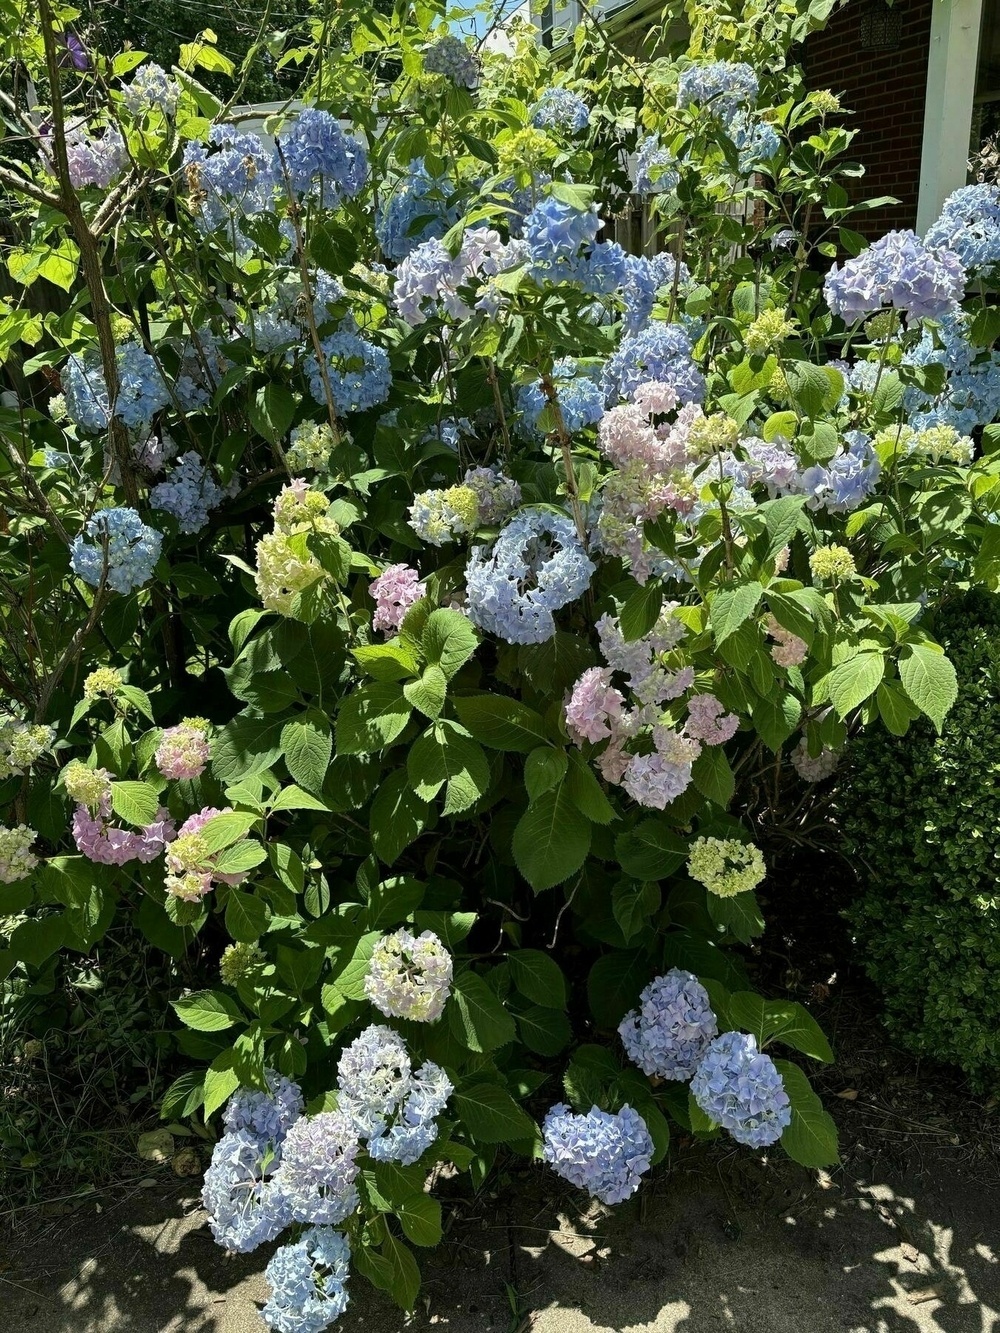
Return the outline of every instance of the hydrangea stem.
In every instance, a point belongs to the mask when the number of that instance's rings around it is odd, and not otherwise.
[[[555,424],[554,433],[559,443],[563,460],[567,489],[578,534],[583,545],[587,545],[587,531],[579,495],[578,485],[572,453],[571,438],[566,426],[559,401],[557,391],[550,374],[546,373],[541,376],[542,390],[552,410]]]

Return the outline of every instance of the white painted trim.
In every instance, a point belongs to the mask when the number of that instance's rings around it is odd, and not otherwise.
[[[923,234],[939,214],[943,202],[954,190],[967,183],[967,166],[981,26],[982,0],[933,0],[917,215],[917,232]]]

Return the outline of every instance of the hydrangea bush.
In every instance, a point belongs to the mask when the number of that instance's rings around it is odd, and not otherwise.
[[[980,204],[959,192],[926,238],[893,233],[869,248],[847,225],[850,136],[831,93],[807,90],[783,53],[825,19],[827,0],[775,21],[770,10],[693,7],[691,47],[675,59],[625,63],[588,27],[559,66],[517,25],[476,51],[452,35],[434,3],[381,15],[347,2],[289,42],[281,59],[304,67],[303,98],[252,134],[198,80],[231,69],[208,32],[164,72],[133,51],[68,67],[62,55],[77,11],[7,1],[0,9],[8,47],[46,93],[45,120],[15,102],[0,182],[20,206],[0,343],[16,391],[0,412],[7,536],[0,562],[5,707],[0,854],[6,973],[50,969],[60,950],[90,951],[120,913],[197,981],[174,998],[185,1068],[164,1099],[165,1116],[223,1118],[203,1194],[218,1242],[240,1252],[277,1240],[264,1322],[289,1333],[325,1328],[343,1311],[356,1272],[412,1310],[420,1280],[413,1249],[441,1239],[441,1205],[424,1186],[441,1162],[483,1181],[501,1152],[523,1154],[609,1206],[626,1201],[668,1152],[671,1129],[784,1151],[809,1167],[836,1160],[835,1132],[799,1065],[771,1052],[832,1059],[823,1033],[802,1006],[753,993],[739,951],[764,928],[756,893],[768,869],[739,814],[759,791],[828,778],[851,732],[941,722],[955,697],[955,672],[933,637],[933,611],[954,585],[997,581],[997,316],[988,301],[998,234]],[[656,222],[664,253],[628,255],[613,234],[629,196],[640,196]]]

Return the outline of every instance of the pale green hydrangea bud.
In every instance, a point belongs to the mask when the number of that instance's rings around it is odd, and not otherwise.
[[[762,853],[756,845],[733,839],[719,839],[712,837],[700,837],[690,846],[687,866],[689,875],[716,896],[726,898],[754,890],[767,874]]]
[[[758,315],[744,333],[744,346],[749,353],[766,353],[778,347],[796,333],[796,320],[787,318],[783,311],[776,309],[768,309]]]
[[[738,424],[723,413],[715,413],[708,416],[696,417],[691,423],[686,444],[686,453],[693,459],[705,458],[732,449],[739,437],[739,429]]]
[[[51,745],[55,737],[53,728],[43,725],[31,725],[23,722],[11,720],[0,725],[0,778],[23,774],[32,766]]]
[[[80,760],[73,760],[62,770],[62,779],[66,792],[74,802],[85,805],[92,810],[97,810],[111,795],[111,774],[103,768],[92,769]]]
[[[851,578],[857,571],[853,557],[848,549],[840,545],[832,544],[827,546],[820,547],[810,556],[809,565],[815,578],[825,581]]]
[[[334,442],[332,430],[328,424],[308,421],[300,424],[291,431],[289,448],[286,452],[286,461],[290,470],[294,472],[307,471],[322,471],[327,467]]]
[[[451,956],[434,933],[427,931],[416,937],[404,927],[378,941],[372,953],[364,985],[365,995],[381,1013],[387,1016],[422,1022],[434,1022],[439,1019],[449,996],[453,972]]]
[[[283,615],[291,615],[295,598],[314,584],[327,577],[318,560],[310,554],[301,534],[293,537],[281,532],[276,532],[262,537],[256,548],[257,566],[255,581],[258,594],[264,607]]]
[[[911,453],[923,456],[935,463],[945,461],[967,466],[972,460],[974,449],[972,438],[960,435],[954,427],[946,424],[940,424],[917,432],[909,443]]]
[[[116,698],[119,693],[124,682],[119,672],[111,667],[101,667],[92,672],[84,681],[83,690],[84,698],[92,700],[104,695],[112,699]]]
[[[899,312],[894,309],[885,309],[869,318],[864,325],[865,333],[871,342],[882,342],[894,337],[900,326],[900,319]]]
[[[266,962],[266,956],[256,943],[240,942],[229,945],[224,951],[219,964],[220,977],[224,984],[233,986],[255,968]]]
[[[817,90],[811,94],[812,105],[822,115],[838,113],[841,109],[840,99],[829,90]]]

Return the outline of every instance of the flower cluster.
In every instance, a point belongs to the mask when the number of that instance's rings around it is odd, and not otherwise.
[[[422,541],[435,546],[442,546],[475,530],[479,522],[479,504],[477,495],[471,487],[464,485],[458,485],[442,490],[430,490],[417,494],[409,510],[409,525]]]
[[[723,705],[712,693],[693,695],[688,701],[688,717],[685,729],[688,735],[704,744],[711,746],[723,744],[730,740],[739,728],[739,718],[737,714],[726,713]]]
[[[639,1008],[629,1012],[619,1026],[618,1031],[628,1056],[645,1074],[671,1080],[690,1080],[719,1028],[707,993],[694,974],[673,967],[664,975],[649,983],[641,993]]]
[[[110,809],[111,788],[112,774],[104,768],[91,768],[80,760],[74,759],[64,768],[61,775],[63,785],[70,799],[92,811],[98,811],[103,803]]]
[[[733,839],[720,839],[712,837],[699,837],[690,845],[687,866],[691,878],[699,882],[711,893],[724,899],[751,891],[765,878],[766,868],[762,854],[756,845]]]
[[[226,224],[237,244],[240,239],[238,224],[240,219],[270,209],[275,189],[274,158],[256,134],[239,132],[229,125],[217,123],[209,130],[208,147],[200,143],[187,143],[183,159],[183,172],[187,184],[189,203],[199,225],[206,233]]]
[[[770,650],[772,658],[777,665],[786,668],[800,666],[803,662],[807,654],[808,647],[805,641],[779,624],[772,614],[766,621],[767,634],[776,641]]]
[[[112,415],[118,418],[130,429],[138,432],[148,430],[153,418],[171,400],[166,383],[154,358],[134,340],[128,340],[116,348],[116,364],[119,383],[118,393],[112,405],[100,358],[88,353],[81,357],[71,356],[63,369],[62,382],[66,411],[75,424],[91,434],[107,431]]]
[[[446,34],[437,38],[426,50],[424,56],[424,68],[427,73],[443,76],[456,86],[472,89],[477,86],[479,79],[479,65],[474,55],[461,39],[451,34]]]
[[[633,170],[633,188],[636,193],[647,196],[656,193],[666,193],[677,187],[680,178],[673,153],[663,146],[658,135],[652,134],[643,137],[638,143],[635,164]]]
[[[781,1076],[770,1057],[758,1051],[754,1036],[735,1032],[727,1032],[715,1039],[710,1045],[691,1081],[691,1092],[700,1109],[716,1124],[721,1125],[741,1144],[754,1148],[765,1147],[775,1142],[791,1121],[791,1107]]]
[[[180,94],[180,87],[176,80],[171,79],[160,65],[150,62],[139,69],[128,86],[123,89],[123,103],[134,116],[139,116],[157,106],[167,116],[174,114]]]
[[[14,827],[0,825],[0,883],[9,884],[25,879],[38,864],[38,858],[32,853],[31,848],[37,836],[34,830],[22,823]]]
[[[840,755],[838,751],[824,745],[816,755],[811,754],[807,737],[803,736],[791,753],[791,762],[801,780],[810,783],[817,783],[825,780],[835,772],[839,764]]]
[[[600,420],[604,410],[603,395],[595,373],[590,372],[573,358],[560,358],[555,363],[549,380],[566,430],[572,434]],[[552,401],[541,380],[522,385],[519,391],[517,405],[521,415],[522,425],[530,432],[542,433],[540,426],[542,414]]]
[[[365,995],[380,1012],[387,1016],[428,1023],[438,1021],[450,994],[453,969],[451,956],[433,932],[425,931],[416,937],[405,927],[377,941],[370,960],[364,985]]]
[[[85,856],[96,863],[120,866],[134,860],[146,863],[156,860],[175,835],[175,827],[166,808],[159,809],[155,822],[136,833],[111,824],[111,788],[109,779],[107,787],[102,790],[93,813],[87,804],[79,803],[72,818],[72,831],[77,848]],[[96,782],[93,789],[96,794]]]
[[[225,984],[234,986],[241,980],[251,974],[253,970],[266,963],[266,956],[256,943],[238,942],[226,947],[219,961],[219,976]]]
[[[642,1176],[649,1170],[654,1150],[653,1143],[645,1122],[637,1112],[627,1105],[614,1115],[594,1107],[585,1115],[574,1114],[564,1103],[556,1103],[548,1113],[543,1124],[543,1158],[560,1177],[610,1206],[622,1202],[638,1190]]]
[[[149,494],[152,507],[169,513],[176,519],[180,532],[189,534],[197,532],[207,524],[210,511],[222,502],[223,492],[198,454],[191,451],[180,456],[168,479],[156,485]]]
[[[728,121],[738,112],[756,104],[759,85],[756,73],[749,64],[717,61],[709,63],[693,65],[682,71],[678,84],[677,107],[682,108],[694,106],[708,108],[724,121]]]
[[[282,615],[291,616],[295,611],[296,599],[313,586],[327,578],[326,572],[309,547],[309,536],[313,533],[337,536],[339,526],[327,513],[329,501],[323,493],[309,488],[303,480],[297,479],[282,489],[274,505],[275,532],[264,536],[257,544],[255,584],[263,606]]]
[[[377,604],[371,628],[389,634],[398,629],[409,608],[425,595],[425,589],[417,571],[402,563],[389,566],[370,586],[368,591]]]
[[[482,281],[508,265],[510,255],[498,232],[483,226],[465,231],[459,251],[453,256],[437,237],[430,237],[414,247],[403,260],[395,274],[393,298],[400,317],[415,328],[432,315],[458,320],[470,317],[472,309],[462,294],[462,289],[479,287]]]
[[[463,486],[472,490],[476,497],[479,511],[479,523],[486,527],[494,527],[506,521],[521,502],[521,489],[518,483],[505,475],[499,468],[477,467],[468,469],[463,479]]]
[[[215,1146],[210,1164],[203,1181],[202,1198],[213,1236],[219,1245],[231,1252],[246,1253],[276,1238],[292,1221],[290,1208],[283,1193],[274,1182],[274,1169],[277,1159],[273,1145],[264,1142],[248,1129],[235,1129],[226,1133]]]
[[[621,719],[625,701],[621,692],[612,685],[612,669],[595,667],[587,670],[578,678],[566,703],[565,710],[567,730],[571,738],[579,745],[586,741],[595,743],[611,738]]]
[[[126,146],[120,131],[113,125],[105,127],[99,137],[82,124],[68,129],[66,133],[66,151],[70,182],[75,190],[92,186],[106,190],[122,172],[128,161]],[[53,157],[51,146],[44,138],[42,144],[43,156],[51,170]]]
[[[940,215],[926,233],[925,244],[933,249],[950,251],[956,255],[971,279],[989,277],[1000,264],[1000,186],[982,183],[960,187],[945,200]]]
[[[215,881],[233,885],[240,883],[246,873],[234,874],[219,873],[216,866],[220,853],[211,851],[201,831],[208,822],[217,815],[231,812],[229,807],[222,809],[207,807],[188,818],[180,827],[167,852],[166,861],[167,869],[164,884],[167,893],[185,901],[196,902],[211,890]]]
[[[824,296],[832,312],[851,323],[877,312],[887,305],[905,313],[910,317],[938,319],[954,312],[966,286],[966,273],[958,257],[948,249],[930,249],[911,231],[891,231],[841,266],[833,264],[824,282]]]
[[[524,220],[523,233],[532,265],[546,275],[552,267],[575,259],[582,248],[594,244],[601,225],[596,206],[588,210],[581,210],[563,202],[551,194],[539,201]]]
[[[430,1060],[414,1072],[403,1038],[385,1026],[372,1025],[343,1051],[338,1066],[338,1108],[350,1118],[357,1135],[366,1142],[369,1155],[378,1161],[397,1161],[405,1165],[414,1163],[437,1138],[438,1128],[436,1121],[453,1090],[447,1074]]]
[[[143,523],[134,509],[122,507],[100,510],[86,522],[85,531],[90,541],[79,533],[70,545],[70,562],[74,573],[90,586],[97,587],[104,582],[114,591],[126,595],[151,580],[161,549],[162,537],[159,532]]]
[[[1000,416],[1000,352],[983,350],[972,345],[970,338],[971,316],[963,312],[943,317],[938,328],[926,330],[917,346],[904,352],[903,364],[921,366],[939,364],[945,367],[947,373],[944,391],[935,398],[929,398],[916,388],[907,390],[906,405],[910,412],[910,423],[916,429],[947,423],[964,435]]]
[[[172,780],[195,779],[204,771],[210,756],[210,748],[206,735],[208,724],[204,718],[186,718],[179,725],[164,729],[155,754],[156,765],[162,776]]]
[[[548,87],[543,93],[531,112],[531,124],[540,129],[556,129],[572,134],[579,133],[586,129],[590,122],[590,110],[587,104],[580,96],[568,89],[560,87]]]
[[[289,446],[285,455],[288,468],[294,475],[306,471],[324,471],[327,467],[335,441],[329,424],[306,421],[293,428],[289,438]]]
[[[537,506],[520,510],[501,531],[491,549],[473,545],[465,574],[470,617],[476,625],[511,643],[541,643],[552,637],[556,627],[553,613],[583,595],[596,568],[587,555],[571,521],[564,515]]]
[[[818,547],[809,557],[810,569],[816,579],[826,582],[848,579],[856,574],[856,566],[852,553],[845,547],[837,543]]]
[[[83,683],[83,697],[88,700],[94,700],[105,696],[112,700],[118,697],[124,684],[122,676],[116,669],[108,667],[100,667],[88,674]]]
[[[51,746],[55,738],[55,729],[43,724],[34,725],[12,719],[0,724],[0,780],[15,775],[22,775],[32,767]]]
[[[248,1132],[263,1143],[279,1148],[292,1126],[304,1112],[304,1102],[300,1088],[291,1080],[272,1070],[266,1070],[264,1079],[267,1089],[239,1088],[228,1100],[223,1117],[224,1128],[228,1132]]]
[[[606,401],[611,405],[623,400],[634,399],[636,391],[646,382],[669,383],[681,404],[700,403],[705,396],[705,380],[693,360],[691,339],[682,325],[654,322],[640,332],[622,339],[621,344],[603,368],[603,382]]]
[[[359,1145],[352,1120],[341,1110],[297,1118],[287,1131],[281,1146],[281,1160],[274,1176],[274,1185],[283,1193],[293,1220],[302,1223],[336,1225],[356,1211],[360,1199],[355,1183],[361,1166],[356,1161]]]
[[[277,133],[276,140],[279,146],[282,173],[286,173],[290,192],[301,198],[308,195],[323,207],[334,208],[345,198],[353,198],[363,186],[367,177],[367,154],[363,146],[356,138],[345,134],[336,118],[328,112],[307,107]]]
[[[307,1229],[295,1243],[279,1247],[267,1265],[264,1276],[271,1289],[268,1300],[261,1309],[261,1315],[266,1325],[277,1333],[321,1333],[341,1316],[349,1303],[346,1285],[349,1273],[350,1245],[345,1235],[328,1227],[314,1226]]]
[[[304,362],[311,393],[317,403],[327,403],[327,382],[336,412],[342,414],[367,410],[384,402],[391,390],[391,373],[388,355],[383,348],[347,330],[341,330],[322,340],[320,344],[325,362],[325,375],[315,354],[309,355]]]
[[[451,201],[455,187],[446,177],[431,177],[421,158],[410,162],[408,175],[399,181],[376,216],[375,232],[382,251],[389,260],[402,261],[420,242],[441,237],[458,219],[461,213],[458,204]]]

